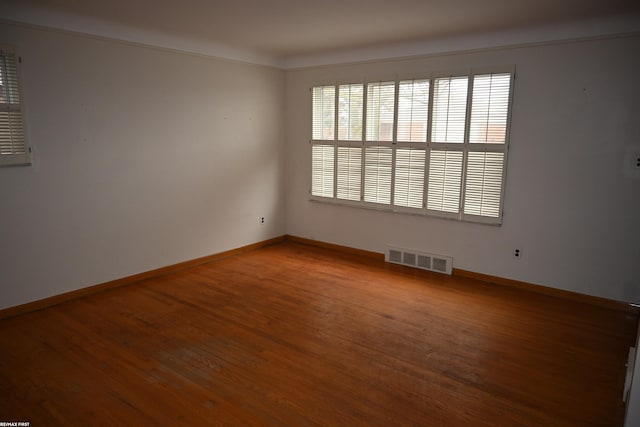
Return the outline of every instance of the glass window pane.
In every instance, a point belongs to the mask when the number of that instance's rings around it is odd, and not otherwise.
[[[363,106],[364,84],[351,84],[349,85],[343,85],[339,86],[338,130],[338,140],[362,141]]]
[[[397,141],[406,142],[426,142],[427,136],[429,93],[429,88],[430,84],[429,80],[408,80],[399,82],[398,114],[397,135]]]
[[[493,143],[504,144],[506,141],[506,133],[508,114],[511,78],[511,74],[505,73],[501,74],[496,74],[476,75],[474,79],[472,101],[469,142],[472,143]]]
[[[313,110],[312,117],[312,139],[317,140],[333,140],[335,129],[335,86],[320,86],[313,88],[312,105]]]
[[[467,104],[468,78],[467,76],[440,78],[435,79],[433,96],[434,96],[431,140],[434,142],[445,143],[463,143],[465,130]]]
[[[395,98],[395,82],[382,82],[380,83],[371,83],[367,85],[367,120],[366,125],[367,141],[392,141],[393,137],[394,112]]]

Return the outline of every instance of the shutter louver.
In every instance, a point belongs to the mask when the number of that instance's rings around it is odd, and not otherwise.
[[[333,197],[334,183],[334,145],[312,145],[312,196],[329,197]]]
[[[312,115],[312,140],[333,140],[335,133],[335,86],[320,86],[313,88],[312,101],[313,114]]]
[[[29,151],[27,145],[23,120],[18,72],[16,54],[1,49],[0,54],[0,165],[7,165],[30,164]]]
[[[469,143],[489,143],[504,144],[506,141],[506,133],[509,105],[511,74],[507,73],[495,74],[478,75],[474,76]]]
[[[428,183],[427,198],[427,209],[431,210],[455,213],[459,213],[463,152],[459,151],[432,150],[430,154]]]
[[[437,78],[434,83],[432,129],[431,141],[439,143],[463,143],[465,130],[467,104],[468,76],[457,77]]]
[[[423,208],[425,162],[425,149],[396,148],[395,171],[394,198],[394,205],[415,208]]]
[[[364,84],[347,84],[313,87],[312,195],[354,205],[390,211],[413,212],[484,223],[500,224],[502,220],[505,175],[507,158],[513,72],[500,71],[429,79],[412,79]],[[0,122],[9,120],[0,116]]]
[[[367,102],[366,141],[393,141],[393,135],[394,114],[395,98],[395,82],[382,82],[380,83],[371,83],[367,85]]]
[[[4,111],[0,110],[0,155],[25,155],[27,151],[24,142],[24,131],[22,121],[22,114],[18,111]]]
[[[338,147],[337,170],[337,198],[347,200],[361,201],[361,182],[362,160],[362,148],[358,147],[343,147]]]
[[[384,204],[390,204],[391,196],[392,160],[392,149],[388,147],[372,146],[365,149],[364,198],[365,202]]]
[[[465,189],[464,214],[484,216],[498,218],[500,215],[503,175],[504,159],[504,153],[500,152],[470,152],[468,155]]]
[[[408,80],[399,82],[398,112],[397,127],[397,141],[408,142],[426,142],[427,136],[429,93],[429,88],[430,84],[429,80]]]
[[[338,126],[338,139],[345,141],[362,141],[363,104],[364,88],[363,84],[352,84],[350,85],[343,85],[339,86]]]

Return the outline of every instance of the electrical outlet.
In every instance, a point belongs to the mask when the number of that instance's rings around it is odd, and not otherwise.
[[[626,148],[624,154],[624,164],[623,171],[625,176],[630,178],[634,178],[636,179],[640,178],[640,146],[632,146]]]
[[[265,218],[263,217],[261,217],[261,223],[264,224],[265,222]]]
[[[513,255],[515,259],[521,259],[522,257],[522,250],[518,248],[514,249]]]

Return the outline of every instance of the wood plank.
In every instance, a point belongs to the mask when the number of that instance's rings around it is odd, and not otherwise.
[[[279,243],[285,240],[287,236],[280,236],[274,238],[218,253],[147,271],[95,285],[88,286],[74,291],[67,292],[16,306],[11,307],[0,310],[0,319],[7,318],[51,307],[65,302],[84,297],[118,287],[133,284],[150,278],[163,276],[169,273],[208,263],[216,260],[250,251],[262,247]]]
[[[606,308],[633,313],[640,314],[640,307],[636,305],[625,302],[559,289],[546,286],[538,285],[516,280],[454,268],[452,274],[458,276],[467,277],[491,283],[525,290],[584,303],[595,305]]]
[[[485,282],[503,286],[507,286],[552,296],[590,304],[610,309],[618,310],[640,315],[640,306],[621,301],[613,300],[550,287],[476,272],[457,268],[452,268],[452,275],[476,279]],[[287,240],[303,244],[315,246],[362,257],[373,260],[384,260],[384,254],[310,239],[287,235]],[[389,268],[396,268],[396,265],[390,265]]]
[[[315,246],[340,252],[373,260],[380,261],[384,261],[384,254],[366,250],[320,241],[291,235],[287,235],[286,240],[302,244]]]
[[[639,315],[510,287],[496,286],[476,279],[444,275],[389,265],[359,252],[345,253],[290,240],[145,280],[0,321],[0,394],[0,420],[28,420],[34,425],[159,425],[178,422],[185,425],[308,426],[340,425],[359,426],[503,426],[622,426],[624,414],[622,395],[628,347],[634,343]]]

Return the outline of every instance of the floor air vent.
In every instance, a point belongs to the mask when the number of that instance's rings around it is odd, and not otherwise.
[[[387,262],[409,266],[416,268],[443,273],[447,274],[451,274],[452,270],[452,257],[448,256],[426,253],[418,251],[393,247],[389,247],[385,254],[385,259]]]

